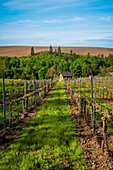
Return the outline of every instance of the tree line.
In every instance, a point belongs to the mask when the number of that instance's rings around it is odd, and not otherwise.
[[[99,56],[91,56],[89,52],[86,56],[82,55],[78,55],[72,52],[72,50],[71,49],[70,54],[64,53],[61,52],[61,48],[59,47],[58,46],[58,50],[53,51],[53,49],[51,45],[49,51],[42,52],[35,54],[32,46],[31,50],[31,54],[28,56],[19,57],[15,57],[1,56],[0,59],[0,76],[1,78],[4,74],[6,78],[13,79],[43,79],[52,77],[52,78],[57,76],[59,72],[69,72],[71,71],[74,75],[76,77],[88,76],[92,74],[92,75],[96,75],[100,74],[101,75],[105,75],[110,72],[113,72],[113,55],[111,54],[110,53],[108,57],[104,57],[103,55]]]

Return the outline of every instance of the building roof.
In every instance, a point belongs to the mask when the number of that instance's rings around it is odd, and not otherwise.
[[[75,76],[71,73],[73,72],[60,72],[59,75],[62,74],[62,76],[72,77]]]

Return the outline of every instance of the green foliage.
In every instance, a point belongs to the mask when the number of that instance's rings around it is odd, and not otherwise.
[[[81,70],[81,66],[78,64],[74,67],[73,72],[75,77],[77,77],[81,76],[81,72],[82,74]]]
[[[8,147],[6,151],[1,152],[0,157],[0,168],[3,170],[10,170],[8,169],[16,170],[14,169],[20,170],[27,169],[25,170],[36,169],[79,169],[84,170],[87,163],[84,157],[84,152],[79,142],[76,137],[76,127],[72,120],[71,116],[69,115],[70,109],[68,106],[65,92],[62,82],[58,82],[57,86],[53,90],[50,96],[42,106],[38,112],[35,118],[33,118],[31,122],[27,123],[26,127],[20,133],[20,139],[16,140]]]
[[[6,66],[5,67],[5,63],[1,58],[0,61],[0,77],[2,77]]]
[[[48,71],[46,74],[47,79],[48,78],[51,78],[55,77],[57,72],[56,71],[53,65]]]
[[[16,79],[18,78],[23,79],[27,78],[28,79],[34,78],[35,79],[41,79],[46,78],[46,75],[49,69],[50,69],[53,65],[55,69],[57,73],[57,74],[62,71],[66,72],[71,71],[76,76],[88,76],[92,74],[93,75],[97,75],[98,73],[102,74],[102,75],[113,71],[113,55],[109,54],[109,56],[105,58],[101,57],[86,55],[88,56],[84,56],[76,55],[74,52],[71,56],[71,54],[67,54],[61,53],[61,50],[59,46],[58,48],[58,52],[53,52],[51,48],[51,52],[49,51],[42,52],[37,54],[32,55],[34,56],[20,57],[0,57],[0,62],[2,66],[0,69],[3,68],[5,77],[8,78],[12,78]],[[3,76],[3,72],[2,70],[2,74]],[[2,60],[2,64],[1,62]]]

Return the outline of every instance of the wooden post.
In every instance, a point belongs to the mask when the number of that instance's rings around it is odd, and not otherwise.
[[[81,79],[79,79],[79,110],[81,113]]]
[[[103,136],[102,147],[102,151],[104,151],[104,145],[106,145],[108,151],[109,147],[108,149],[107,136],[107,119],[106,117],[103,121]]]
[[[10,114],[9,125],[10,127],[12,118],[11,105],[12,103],[10,101],[9,107],[10,105]]]
[[[49,79],[48,81],[48,93],[49,91]]]
[[[3,108],[4,120],[4,130],[6,127],[6,119],[5,106],[5,77],[3,75]]]
[[[39,92],[39,96],[41,97],[42,96],[41,91],[41,90]],[[40,79],[40,90],[41,89],[41,81]]]
[[[44,95],[46,95],[46,91],[45,82],[45,78],[44,80]]]
[[[93,119],[93,133],[95,133],[95,117],[96,111],[96,107],[94,106]]]
[[[72,79],[70,79],[71,83],[71,90],[72,88]]]
[[[71,84],[70,91],[70,96],[72,100],[72,80],[70,79]]]
[[[96,96],[96,84],[95,86],[96,82],[95,84],[96,81],[94,76],[94,92]]]
[[[102,94],[101,95],[103,99],[103,77],[102,79]]]
[[[84,100],[84,117],[86,121],[86,100]]]
[[[93,76],[91,74],[91,98],[93,101]],[[93,127],[93,105],[90,107],[92,108],[91,121],[92,123],[91,124]]]
[[[27,93],[27,83],[25,79],[25,97]],[[26,113],[27,105],[26,96],[25,98],[25,111]]]
[[[34,90],[35,94],[34,92],[34,96],[35,106],[36,104],[36,91],[35,80],[34,81]]]

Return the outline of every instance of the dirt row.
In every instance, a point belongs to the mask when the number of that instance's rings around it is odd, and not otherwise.
[[[72,112],[71,115],[72,118],[74,123],[76,124],[77,130],[77,136],[82,146],[82,147],[85,151],[84,153],[85,157],[88,161],[88,165],[86,168],[86,170],[94,169],[103,170],[112,170],[113,168],[113,145],[108,141],[110,151],[108,153],[106,148],[105,147],[104,154],[101,149],[102,139],[102,134],[101,130],[97,127],[96,126],[96,131],[94,135],[91,126],[91,122],[89,118],[89,123],[87,124],[83,117],[83,115],[78,111],[78,107],[74,104],[66,90],[67,96],[67,101]]]

